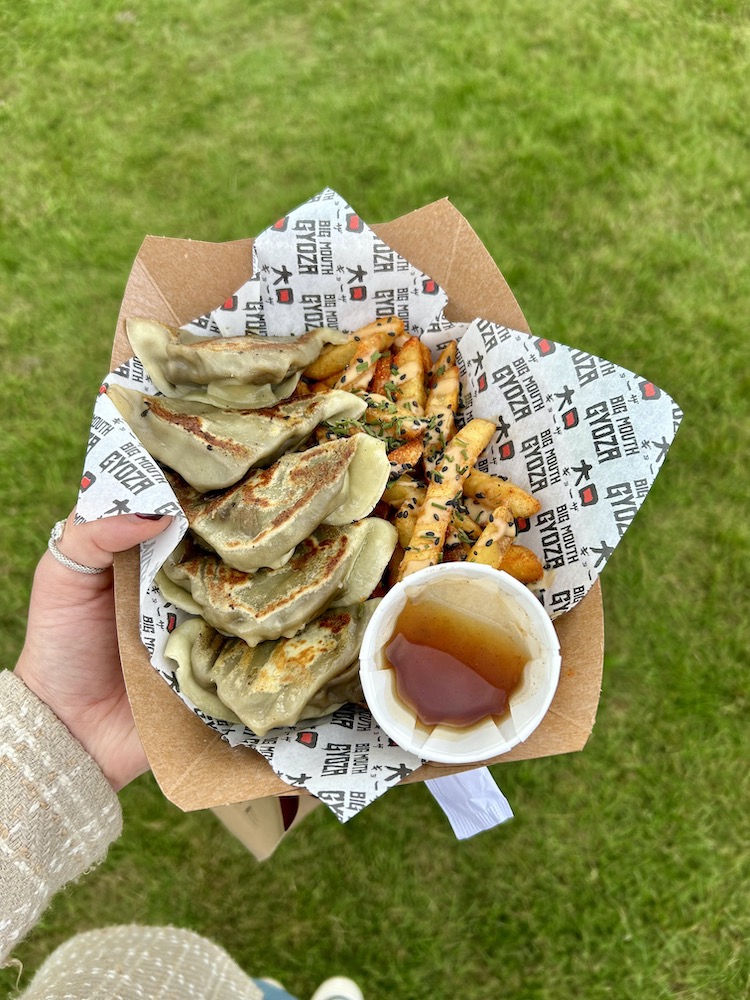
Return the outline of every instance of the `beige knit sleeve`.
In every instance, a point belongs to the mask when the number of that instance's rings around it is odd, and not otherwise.
[[[119,836],[123,824],[118,798],[97,765],[54,714],[11,671],[0,672],[0,901],[0,965],[17,942],[32,928],[56,891],[104,858],[109,844]]]

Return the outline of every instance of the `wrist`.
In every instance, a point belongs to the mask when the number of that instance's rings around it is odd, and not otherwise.
[[[104,770],[89,745],[90,741],[85,726],[81,725],[80,721],[77,716],[65,702],[64,696],[49,684],[49,679],[45,673],[34,669],[34,657],[24,648],[15,667],[14,673],[39,700],[43,702],[96,762],[100,769]]]
[[[118,715],[118,705],[110,706],[100,703],[86,705],[72,704],[63,691],[57,690],[44,674],[34,669],[34,659],[24,649],[13,672],[35,696],[46,705],[91,758],[115,791],[119,792],[123,787],[148,768],[134,727],[121,739],[109,729],[108,718]],[[131,751],[134,742],[136,753]]]

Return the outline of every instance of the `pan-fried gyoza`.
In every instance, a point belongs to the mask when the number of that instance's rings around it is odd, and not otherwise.
[[[285,564],[277,569],[263,569],[251,574],[232,569],[214,555],[182,542],[158,573],[157,582],[163,596],[177,606],[202,617],[221,632],[242,638],[251,646],[264,640],[293,636],[316,615],[328,607],[338,607],[363,602],[371,596],[384,573],[396,544],[396,529],[386,520],[370,517],[346,526],[322,525],[298,546]]]
[[[348,337],[337,330],[318,328],[298,336],[274,337],[251,335],[236,337],[202,337],[149,319],[131,318],[126,323],[126,331],[131,344],[158,389],[168,397],[208,403],[218,407],[255,408],[271,406],[292,394],[304,368],[316,360],[325,344],[344,344]]]
[[[108,387],[107,393],[138,438],[151,455],[176,471],[198,491],[205,492],[225,488],[237,482],[252,468],[269,464],[282,454],[295,448],[307,439],[322,421],[355,418],[365,412],[366,404],[350,393],[341,391],[295,398],[268,408],[253,410],[218,409],[209,405],[149,395],[113,384]]]
[[[270,729],[293,725],[300,719],[313,719],[328,714],[347,702],[362,701],[358,657],[365,629],[379,601],[375,599],[358,604],[327,610],[313,619],[296,636],[250,646],[239,638],[224,636],[199,618],[188,620],[178,627],[167,642],[165,654],[177,663],[176,677],[181,689],[200,710],[217,718],[242,722],[259,736],[264,736]]]
[[[253,471],[238,484],[221,493],[205,494],[196,491],[175,474],[169,474],[168,479],[196,537],[219,555],[227,565],[245,572],[282,566],[291,556],[294,548],[322,524],[342,525],[369,515],[381,497],[387,482],[390,468],[384,443],[365,435],[338,439],[305,450],[284,455],[268,468]]]

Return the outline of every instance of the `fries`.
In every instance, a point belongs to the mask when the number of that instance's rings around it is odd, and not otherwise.
[[[370,393],[385,397],[386,387],[391,380],[391,374],[392,359],[390,354],[382,353],[377,362],[373,371],[373,376],[370,385]]]
[[[466,496],[476,500],[484,507],[491,511],[499,505],[506,504],[511,510],[514,517],[529,517],[538,513],[541,508],[541,504],[518,486],[489,474],[473,470],[463,487]]]
[[[446,533],[452,518],[454,503],[460,495],[463,482],[479,456],[488,444],[495,431],[495,425],[488,421],[478,418],[469,422],[448,444],[428,485],[423,505],[414,528],[412,538],[399,568],[399,580],[410,574],[440,561]]]
[[[544,567],[536,554],[526,547],[514,542],[507,550],[499,567],[521,582],[527,585],[540,582],[544,575]]]
[[[513,516],[507,506],[500,506],[493,511],[486,526],[467,557],[467,561],[483,564],[499,569],[515,535],[515,529]]]
[[[386,345],[389,340],[395,342],[396,338],[405,335],[404,322],[396,317],[388,317],[370,324],[352,333],[347,343],[338,345],[327,345],[316,360],[310,364],[303,374],[308,379],[315,381],[322,381],[333,374],[338,376],[360,350],[362,341],[373,335],[383,338],[382,343]]]
[[[404,551],[410,546],[416,524],[423,506],[425,490],[422,489],[421,494],[417,493],[413,496],[405,500],[396,513],[395,525],[397,530],[399,543]]]
[[[515,542],[515,519],[533,517],[541,508],[539,501],[517,485],[498,476],[477,470],[476,463],[496,432],[494,423],[477,417],[457,431],[460,385],[456,342],[450,342],[433,363],[429,350],[418,337],[410,335],[398,317],[384,317],[351,333],[346,344],[328,345],[305,371],[297,394],[343,389],[359,395],[368,406],[362,418],[323,424],[316,432],[318,441],[365,432],[385,441],[392,472],[380,504],[380,515],[393,521],[400,540],[388,571],[387,586],[439,561],[468,560],[504,570],[527,585],[539,582],[544,576],[543,564],[531,550]]]
[[[455,416],[458,410],[459,396],[459,372],[456,363],[456,346],[454,341],[444,349],[430,374],[430,388],[425,407],[425,414],[430,420],[429,426],[425,434],[424,449],[424,461],[427,472],[432,474],[436,463],[455,431]]]
[[[376,364],[381,357],[381,353],[387,350],[390,334],[386,332],[376,332],[362,339],[359,343],[339,378],[334,382],[333,387],[339,389],[367,388],[372,378]]]
[[[418,464],[422,456],[423,446],[420,440],[411,440],[401,445],[389,452],[389,458],[391,465],[391,475],[395,477],[413,472]]]
[[[429,425],[429,420],[414,415],[412,411],[397,404],[389,401],[388,397],[372,392],[357,392],[365,401],[368,407],[365,416],[366,423],[376,425],[382,430],[384,436],[396,439],[414,439],[424,435]]]
[[[389,484],[384,491],[382,499],[387,503],[396,508],[400,507],[403,502],[420,491],[424,492],[424,487],[415,480],[406,475],[403,475]]]
[[[394,358],[391,368],[393,389],[392,387],[393,400],[419,417],[423,415],[426,402],[425,374],[424,356],[421,343],[417,337],[410,337]]]

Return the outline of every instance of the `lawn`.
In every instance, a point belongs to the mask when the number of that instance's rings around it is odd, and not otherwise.
[[[368,222],[386,221],[446,195],[473,225],[510,284],[534,333],[598,354],[652,380],[678,400],[686,416],[655,487],[603,575],[606,629],[604,683],[597,723],[584,752],[492,768],[517,816],[510,824],[459,844],[424,786],[395,789],[345,826],[320,809],[263,864],[257,864],[209,813],[181,814],[146,775],[124,791],[125,833],[102,866],[59,896],[20,948],[24,984],[51,949],[76,930],[116,922],[175,923],[218,939],[249,971],[277,976],[303,998],[332,970],[359,977],[368,998],[491,1000],[737,998],[750,992],[750,854],[747,837],[748,623],[741,607],[748,585],[748,406],[747,321],[750,314],[749,142],[750,6],[745,2],[601,0],[483,0],[302,4],[289,0],[62,3],[0,3],[0,346],[2,350],[0,465],[0,571],[3,581],[0,663],[11,667],[21,645],[31,573],[51,526],[75,501],[93,398],[106,368],[120,300],[137,247],[147,233],[220,242],[253,235],[326,185],[340,191]],[[0,969],[0,988],[13,989],[17,971]]]

